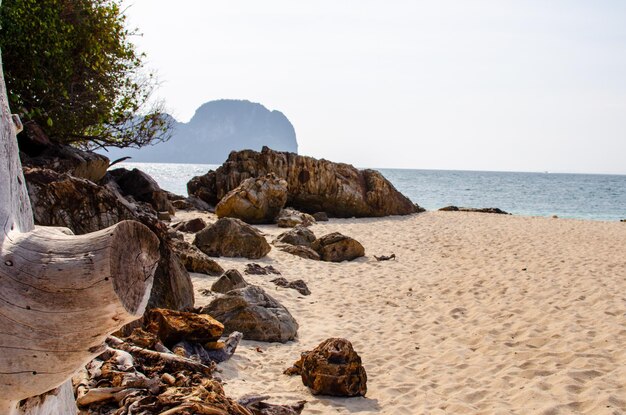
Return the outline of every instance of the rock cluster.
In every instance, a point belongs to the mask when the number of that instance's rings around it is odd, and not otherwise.
[[[244,257],[252,259],[257,259],[263,257],[268,254],[271,249],[265,238],[258,229],[254,228],[238,219],[232,218],[220,218],[217,222],[209,226],[196,234],[193,244],[206,254],[215,257],[221,256],[230,257]]]
[[[187,185],[189,194],[197,196],[210,204],[217,204],[226,194],[240,185],[245,179],[261,177],[269,173],[286,180],[288,187],[287,205],[308,213],[325,212],[332,216],[341,217],[371,217],[391,215],[403,215],[417,212],[418,208],[378,172],[374,170],[359,170],[350,165],[311,158],[292,153],[272,151],[265,146],[261,152],[246,150],[231,152],[226,162],[215,171],[209,171],[206,175],[193,178]]]
[[[360,358],[349,341],[341,338],[331,338],[324,341],[312,351],[304,352],[294,366],[286,370],[284,374],[293,375],[300,375],[304,385],[308,387],[314,395],[324,395],[350,397],[357,396],[365,396],[367,389],[367,375]]]
[[[287,200],[287,182],[271,173],[261,177],[249,178],[243,181],[234,189],[224,195],[216,206],[215,212],[218,217],[230,217],[240,219],[247,223],[254,224],[274,223],[285,204]]]

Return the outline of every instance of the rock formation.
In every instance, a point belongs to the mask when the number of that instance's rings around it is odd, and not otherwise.
[[[261,177],[246,179],[238,186],[226,194],[216,206],[215,212],[218,217],[230,217],[240,219],[249,224],[263,224],[274,223],[285,204],[287,200],[287,182],[271,173]]]
[[[364,247],[359,242],[352,238],[336,232],[334,233],[328,234],[317,239],[311,244],[311,248],[318,253],[323,261],[336,262],[349,261],[365,255]]]
[[[225,163],[215,171],[209,171],[206,175],[194,177],[187,185],[189,194],[197,196],[210,204],[216,204],[230,191],[238,186],[244,180],[251,177],[259,177],[272,172],[288,182],[288,196],[287,205],[308,213],[323,211],[334,217],[374,217],[390,215],[403,215],[417,212],[417,207],[407,198],[400,193],[376,170],[359,170],[350,165],[311,158],[292,153],[273,151],[265,146],[261,152],[246,150],[231,153]]]
[[[245,339],[272,342],[286,342],[294,339],[297,334],[298,324],[288,310],[261,288],[251,285],[244,288],[229,291],[223,296],[215,299],[208,305],[202,309],[202,313],[208,314],[224,324],[226,334],[236,330],[243,333]]]
[[[258,229],[254,228],[238,219],[232,218],[221,218],[217,222],[201,231],[196,234],[193,244],[198,247],[201,251],[210,256],[240,257],[244,257],[252,259],[257,259],[267,255],[271,249],[265,238]]]
[[[309,387],[314,395],[324,395],[350,397],[359,396],[365,396],[367,389],[367,375],[360,358],[349,341],[341,338],[331,338],[324,341],[312,351],[304,352],[294,366],[286,370],[284,374],[293,375],[299,374],[305,386]]]
[[[279,227],[288,228],[292,228],[296,226],[303,226],[307,227],[317,223],[313,216],[307,213],[300,212],[294,209],[290,208],[286,208],[281,211],[276,222]]]
[[[172,248],[176,253],[185,269],[190,272],[199,273],[210,275],[221,275],[224,271],[222,267],[215,261],[202,252],[196,247],[183,240],[176,240],[172,239],[171,244]]]
[[[297,226],[289,231],[282,233],[275,238],[274,243],[280,243],[292,245],[296,245],[310,247],[312,242],[316,240],[315,234],[309,229],[305,227],[301,226]]]
[[[154,179],[147,174],[137,169],[129,170],[120,168],[109,171],[109,173],[121,190],[122,194],[127,197],[130,196],[138,201],[149,203],[158,212],[167,212],[172,215],[175,214],[175,210],[168,198],[167,192],[161,189]]]

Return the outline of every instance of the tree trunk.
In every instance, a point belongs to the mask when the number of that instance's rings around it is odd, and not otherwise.
[[[99,353],[108,334],[141,316],[149,297],[153,275],[158,259],[158,239],[147,227],[135,221],[125,221],[103,230],[75,237],[68,229],[35,227],[19,159],[15,128],[8,106],[3,74],[0,73],[0,188],[0,413],[43,414],[68,414],[76,409],[67,381],[75,371]],[[35,397],[55,388],[59,389],[40,397]],[[22,403],[17,410],[18,402],[35,396]]]

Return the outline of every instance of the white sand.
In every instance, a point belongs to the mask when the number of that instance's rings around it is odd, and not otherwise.
[[[375,219],[334,220],[311,227],[318,237],[335,230],[358,239],[366,248],[366,258],[338,264],[304,260],[273,248],[268,257],[258,260],[218,258],[224,269],[235,268],[243,272],[246,263],[272,264],[289,280],[304,279],[313,293],[305,298],[292,289],[277,288],[269,281],[273,276],[244,276],[250,283],[260,285],[289,309],[300,324],[298,340],[285,344],[243,341],[232,360],[220,365],[227,393],[234,398],[246,393],[269,394],[274,402],[308,401],[303,414],[573,414],[623,414],[626,410],[626,224],[453,212],[430,212],[418,215]],[[352,342],[368,373],[368,392],[365,398],[331,398],[312,395],[298,377],[289,377],[281,373],[299,357],[300,352],[312,349],[328,337],[345,337]],[[216,278],[193,274],[197,306],[212,300],[197,291],[209,287]],[[272,226],[260,226],[270,240],[285,230]],[[397,261],[377,262],[372,256],[395,253]],[[193,214],[181,212],[177,218],[187,218]],[[217,219],[211,215],[203,215],[211,222]]]

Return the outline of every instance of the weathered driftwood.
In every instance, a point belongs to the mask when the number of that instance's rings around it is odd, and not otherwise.
[[[8,107],[4,77],[0,75],[0,413],[42,413],[44,406],[49,413],[72,414],[73,397],[66,381],[79,368],[101,351],[104,340],[108,334],[141,315],[149,297],[154,269],[158,260],[158,239],[148,228],[136,222],[127,221],[88,235],[73,236],[57,228],[35,228],[18,154],[15,126]],[[20,412],[15,409],[19,400],[42,394],[61,385],[63,387],[44,397],[22,403]]]

